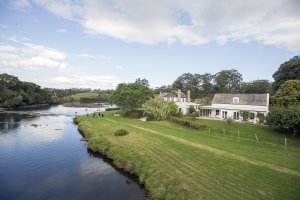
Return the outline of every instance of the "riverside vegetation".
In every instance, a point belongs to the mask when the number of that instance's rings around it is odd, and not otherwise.
[[[239,124],[235,123],[230,125],[223,121],[201,120],[190,118],[183,119],[206,126],[206,128],[198,130],[169,121],[142,121],[114,115],[119,111],[105,112],[105,116],[97,118],[82,116],[76,118],[79,128],[89,140],[88,145],[91,150],[104,154],[114,161],[115,165],[139,176],[139,181],[147,188],[150,198],[157,199],[299,199],[300,193],[300,140],[276,129],[257,125]],[[119,138],[113,134],[120,129],[126,130],[130,133]],[[287,148],[283,145],[286,137],[288,142]],[[258,135],[259,141],[254,138],[254,134]]]

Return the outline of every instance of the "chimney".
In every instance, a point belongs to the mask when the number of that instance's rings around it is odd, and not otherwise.
[[[181,89],[178,89],[178,102],[181,102]]]
[[[190,102],[191,101],[190,96],[190,90],[187,90],[187,102]]]
[[[162,92],[160,90],[159,98],[162,98]]]

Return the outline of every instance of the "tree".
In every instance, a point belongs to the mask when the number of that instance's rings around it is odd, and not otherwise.
[[[270,109],[270,111],[267,117],[267,123],[272,126],[276,127],[281,128],[291,129],[293,131],[293,135],[295,136],[300,133],[300,107],[299,103],[298,105],[293,105],[286,106],[280,105],[273,105]]]
[[[151,90],[146,86],[141,84],[135,83],[121,83],[120,85],[119,83],[114,93],[108,99],[110,103],[114,103],[119,104],[121,105],[123,109],[128,109],[133,110],[142,106],[142,104],[146,102],[148,100],[153,97],[153,94]]]
[[[279,68],[273,75],[274,80],[273,85],[274,92],[276,92],[282,84],[288,80],[299,80],[300,78],[300,56],[296,56],[294,57],[288,61],[281,64]]]
[[[181,89],[182,92],[186,93],[188,89],[189,91],[190,89],[190,95],[191,99],[195,99],[196,96],[199,91],[200,79],[201,78],[199,74],[194,74],[194,75],[190,73],[184,73],[175,80],[172,85],[173,88]]]
[[[243,83],[241,87],[241,91],[244,93],[256,93],[260,94],[265,93],[269,93],[271,90],[271,83],[267,80],[255,80],[247,83]]]
[[[236,93],[240,91],[240,87],[243,79],[241,74],[235,69],[230,69],[232,70],[223,70],[216,74],[214,78],[215,88],[216,86],[216,91],[222,93]]]
[[[172,115],[176,115],[178,108],[175,102],[164,101],[163,99],[158,98],[155,98],[151,99],[144,104],[145,111],[147,115],[151,116],[154,120],[164,120],[168,118]]]
[[[214,92],[214,88],[212,83],[214,76],[209,73],[206,73],[200,76],[201,82],[200,89],[202,93],[203,93],[207,96],[208,94],[212,94]]]
[[[135,83],[143,85],[149,87],[149,81],[146,79],[137,78],[135,82]]]
[[[273,103],[282,105],[286,106],[294,104],[300,104],[300,80],[288,80],[280,86],[276,93],[272,98]]]

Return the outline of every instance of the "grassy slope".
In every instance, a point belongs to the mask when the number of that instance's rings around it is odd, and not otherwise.
[[[214,128],[225,128],[234,132],[239,129],[241,133],[240,138],[232,134],[222,134],[217,130],[209,132],[190,129],[166,121],[160,122],[144,122],[136,120],[113,116],[113,111],[105,114],[105,118],[78,117],[79,128],[90,138],[89,145],[93,150],[102,152],[114,159],[115,164],[137,174],[140,180],[144,184],[154,198],[175,199],[299,199],[300,191],[300,141],[289,139],[291,143],[285,151],[282,141],[282,136],[265,127],[239,124],[229,126],[221,121],[212,121],[206,120],[196,121]],[[130,132],[128,136],[117,137],[112,134],[122,127]],[[261,139],[266,137],[265,141],[257,143],[252,136],[253,132],[257,133]]]
[[[79,101],[81,97],[82,98],[94,98],[99,96],[99,94],[97,93],[79,93],[77,94],[65,97],[64,96],[64,100],[69,100],[67,99],[73,98],[74,101]]]

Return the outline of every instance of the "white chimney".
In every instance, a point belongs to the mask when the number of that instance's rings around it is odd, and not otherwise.
[[[190,96],[190,90],[187,90],[187,102],[190,102],[191,101]]]
[[[181,89],[178,89],[178,102],[181,102]]]

